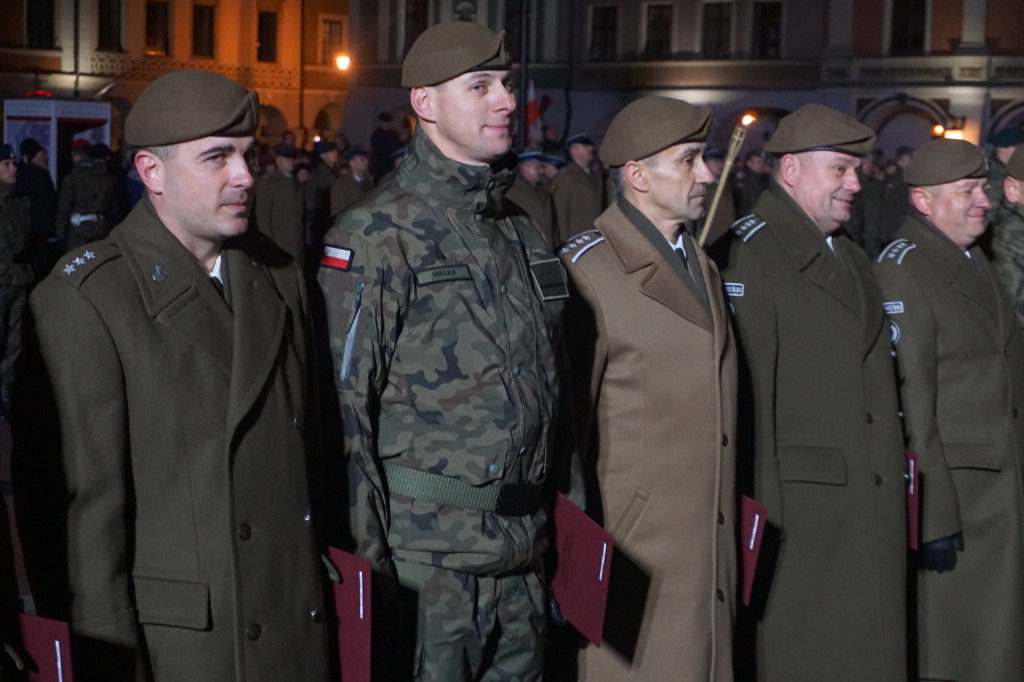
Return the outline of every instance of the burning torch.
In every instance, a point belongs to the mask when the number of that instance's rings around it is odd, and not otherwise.
[[[699,245],[704,246],[707,237],[730,171],[742,145],[748,128],[757,118],[751,114],[745,114],[734,128],[725,159],[723,171],[718,183],[711,205],[705,217],[704,224],[698,239]]]

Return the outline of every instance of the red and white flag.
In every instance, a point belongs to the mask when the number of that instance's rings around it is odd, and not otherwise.
[[[526,113],[526,146],[536,145],[540,144],[543,138],[543,122],[541,118],[542,110],[537,98],[534,84],[531,78],[528,84],[527,92]]]
[[[323,254],[320,261],[321,265],[338,269],[348,271],[351,265],[353,252],[349,249],[333,246],[325,245]]]

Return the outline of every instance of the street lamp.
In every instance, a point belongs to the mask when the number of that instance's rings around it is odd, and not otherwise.
[[[342,54],[338,54],[335,60],[335,63],[338,69],[342,71],[346,71],[350,68],[351,64],[351,59],[348,55]]]

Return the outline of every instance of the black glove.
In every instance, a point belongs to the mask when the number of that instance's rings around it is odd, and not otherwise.
[[[553,594],[549,594],[548,622],[553,627],[548,630],[549,635],[562,637],[563,641],[569,642],[576,647],[580,649],[586,648],[590,641],[572,625],[564,616]]]
[[[965,549],[961,532],[950,536],[921,544],[920,553],[922,566],[927,570],[942,573],[953,570],[957,563],[957,552]]]

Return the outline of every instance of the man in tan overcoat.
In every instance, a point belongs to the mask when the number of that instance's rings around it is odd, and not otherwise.
[[[1024,453],[1024,420],[1019,419],[1024,389],[1024,346],[1008,295],[977,242],[986,228],[986,168],[984,151],[967,141],[939,139],[924,144],[904,170],[912,207],[894,241],[880,256],[876,269],[886,300],[900,370],[902,406],[910,449],[918,453],[922,478],[921,541],[917,587],[917,679],[957,682],[992,682],[1020,679],[1024,673],[1024,509],[1022,503],[1021,458]]]
[[[67,254],[29,299],[39,339],[33,360],[33,393],[21,414],[16,487],[34,596],[42,614],[67,618],[84,645],[76,650],[76,676],[88,680],[174,682],[327,681],[329,665],[321,562],[315,535],[308,459],[315,451],[318,418],[308,397],[315,393],[308,306],[300,270],[291,258],[258,232],[246,230],[259,109],[257,97],[235,82],[207,71],[180,71],[161,76],[144,91],[125,121],[125,141],[140,149],[135,161],[147,194],[107,239]]]
[[[588,134],[579,133],[567,139],[566,146],[570,158],[554,180],[552,191],[555,207],[555,223],[558,231],[559,245],[578,233],[592,228],[595,220],[604,208],[605,189],[602,174],[593,167],[594,145]]]
[[[601,648],[589,647],[581,657],[582,680],[723,681],[732,680],[731,647],[736,585],[734,463],[736,380],[735,348],[717,269],[681,226],[702,216],[705,187],[714,179],[702,160],[712,112],[675,99],[650,95],[628,105],[613,119],[601,148],[601,159],[611,167],[619,199],[596,220],[595,228],[566,243],[560,254],[574,285],[566,326],[578,416],[578,433],[588,477],[596,478],[601,493],[588,501],[588,512],[603,520],[623,555],[640,571],[611,571],[607,641]],[[639,620],[637,632],[622,632],[622,623]]]
[[[740,428],[744,441],[737,453],[741,487],[767,506],[769,524],[758,569],[769,582],[762,613],[745,611],[735,659],[747,678],[756,663],[756,679],[771,682],[892,682],[906,680],[906,538],[905,461],[889,332],[879,288],[865,254],[839,228],[850,216],[850,202],[859,188],[856,172],[862,155],[874,148],[874,131],[846,115],[818,104],[807,104],[784,118],[764,149],[776,156],[770,188],[761,194],[751,214],[739,220],[716,254],[734,314],[741,359]]]

